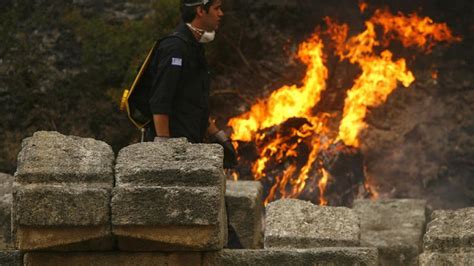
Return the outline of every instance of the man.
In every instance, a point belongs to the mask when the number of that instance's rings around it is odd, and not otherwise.
[[[152,84],[152,94],[149,102],[151,111],[153,115],[153,124],[146,129],[146,140],[160,141],[170,137],[184,137],[194,144],[203,142],[206,133],[223,146],[225,154],[224,168],[232,168],[236,163],[236,154],[231,142],[223,131],[218,129],[209,117],[209,100],[210,74],[205,56],[203,44],[213,40],[217,29],[224,14],[221,8],[222,0],[181,0],[181,13],[183,22],[176,29],[174,33],[161,41],[158,50],[151,63],[151,68],[156,74]]]

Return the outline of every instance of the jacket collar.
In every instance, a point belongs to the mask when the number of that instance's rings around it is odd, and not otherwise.
[[[182,22],[177,26],[176,31],[178,31],[184,34],[188,37],[188,39],[192,44],[200,46],[202,44],[198,42],[196,38],[187,25],[183,22]]]

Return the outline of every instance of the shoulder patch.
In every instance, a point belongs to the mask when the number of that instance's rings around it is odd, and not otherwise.
[[[182,66],[182,58],[177,58],[173,57],[172,60],[171,65],[176,66]]]

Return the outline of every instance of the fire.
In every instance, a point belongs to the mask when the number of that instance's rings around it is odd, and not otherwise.
[[[327,183],[329,178],[329,173],[324,169],[322,169],[323,176],[322,177],[318,183],[318,186],[320,191],[319,202],[320,200],[320,205],[327,205],[328,203],[328,202],[324,197],[324,192],[326,188]]]
[[[346,146],[360,147],[359,133],[366,128],[365,118],[370,108],[380,106],[399,85],[409,87],[415,80],[413,73],[408,69],[406,59],[402,58],[394,59],[394,54],[387,48],[390,41],[397,39],[406,47],[415,46],[429,53],[436,42],[448,42],[459,41],[444,23],[434,23],[429,17],[422,18],[415,14],[405,16],[401,13],[394,15],[387,11],[377,10],[372,18],[365,22],[366,30],[353,37],[348,36],[349,28],[347,24],[338,24],[326,17],[328,28],[326,33],[330,38],[334,52],[341,60],[346,60],[360,67],[361,73],[354,81],[353,87],[348,89],[341,118],[338,114],[312,113],[321,100],[321,94],[326,88],[328,72],[323,51],[323,42],[317,32],[299,46],[297,56],[308,67],[301,87],[294,85],[284,86],[276,90],[266,99],[257,101],[247,112],[230,120],[229,124],[233,129],[232,139],[239,142],[239,146],[243,143],[254,142],[259,157],[252,164],[251,169],[254,179],[261,181],[269,189],[264,203],[280,198],[296,198],[306,194],[314,195],[312,200],[322,205],[330,204],[327,198],[328,180],[336,178],[325,165],[323,153],[329,149],[332,144],[343,142]],[[376,193],[367,180],[365,185],[366,191]],[[359,3],[362,12],[368,7],[363,1]],[[384,35],[381,39],[376,28],[380,26]],[[330,126],[336,119],[340,119],[338,127]]]
[[[434,23],[432,19],[428,17],[421,18],[415,13],[405,16],[400,13],[396,15],[392,15],[389,11],[385,10],[386,11],[377,10],[371,20],[372,23],[381,25],[384,31],[385,42],[395,39],[400,40],[404,47],[415,46],[426,52],[430,52],[437,42],[457,42],[461,41],[461,37],[455,37],[450,30],[446,23]]]
[[[236,118],[230,119],[229,124],[233,129],[232,139],[247,142],[255,140],[257,130],[259,130],[280,124],[290,118],[295,117],[304,117],[308,116],[310,111],[320,100],[320,94],[326,87],[326,80],[328,75],[328,71],[324,64],[323,45],[317,33],[307,41],[300,45],[298,55],[299,59],[308,66],[308,70],[304,79],[304,87],[299,88],[295,85],[289,86],[285,86],[273,92],[267,100],[259,101],[252,107],[250,111]]]
[[[361,13],[364,13],[368,7],[368,4],[366,2],[360,1],[359,1],[359,9]]]

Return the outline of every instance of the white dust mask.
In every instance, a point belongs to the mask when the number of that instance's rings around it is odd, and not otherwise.
[[[208,32],[201,29],[197,28],[193,26],[189,23],[185,24],[191,29],[200,34],[201,36],[199,40],[200,43],[208,43],[214,40],[215,38],[215,31]]]

